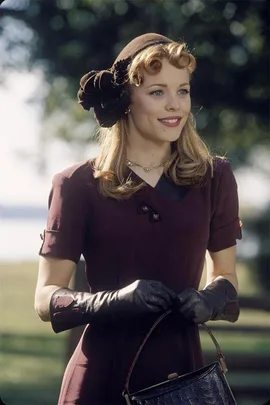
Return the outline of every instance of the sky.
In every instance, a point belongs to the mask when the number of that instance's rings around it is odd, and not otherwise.
[[[43,206],[47,204],[47,199],[50,188],[53,175],[78,161],[75,157],[72,149],[63,142],[57,141],[51,143],[46,150],[46,155],[47,169],[44,176],[38,175],[37,164],[37,158],[39,150],[39,136],[41,129],[42,123],[40,106],[27,103],[28,99],[33,96],[40,86],[42,81],[42,75],[37,72],[34,74],[27,72],[23,73],[14,73],[10,74],[4,88],[0,87],[0,169],[0,204],[11,205],[34,205]],[[84,158],[91,157],[95,154],[96,148],[90,147],[85,152],[79,160],[83,160]]]
[[[79,160],[74,155],[74,151],[63,142],[52,142],[46,150],[46,158],[47,168],[46,172],[42,177],[37,171],[37,157],[39,149],[39,135],[42,128],[41,110],[39,106],[30,104],[26,101],[37,92],[42,84],[42,75],[38,71],[33,74],[28,72],[21,73],[15,72],[8,76],[4,87],[0,86],[0,258],[1,262],[38,261],[38,254],[41,243],[40,235],[46,227],[46,214],[48,197],[52,182],[53,175],[69,166],[87,158],[93,157],[96,153],[97,148],[91,147],[85,149],[84,154]],[[23,218],[7,219],[4,214],[8,207],[9,212],[18,212],[18,207],[25,206],[44,208],[44,215],[34,219]]]

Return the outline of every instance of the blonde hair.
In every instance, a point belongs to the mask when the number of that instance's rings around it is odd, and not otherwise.
[[[126,177],[127,169],[127,154],[126,149],[128,134],[128,122],[126,117],[123,118],[110,128],[100,128],[99,133],[99,143],[101,148],[100,153],[95,162],[94,167],[94,175],[98,182],[100,192],[105,196],[120,199],[128,198],[135,193],[145,185],[145,183],[136,184]],[[178,140],[171,144],[171,155],[164,168],[164,173],[168,177],[177,185],[195,186],[201,184],[209,167],[213,168],[213,159],[206,145],[198,134],[195,128],[195,123],[192,114],[190,113]],[[162,44],[154,45],[140,52],[132,61],[128,70],[128,85],[134,85],[139,86],[143,81],[143,75],[145,71],[149,74],[156,74],[162,69],[162,59],[166,57],[172,65],[180,69],[186,67],[191,75],[196,66],[195,58],[187,49],[185,43],[179,43],[174,42],[167,44]]]

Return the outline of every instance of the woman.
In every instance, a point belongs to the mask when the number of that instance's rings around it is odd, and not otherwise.
[[[40,253],[40,261],[35,300],[36,309],[42,321],[50,321],[55,333],[81,325],[87,325],[65,372],[58,404],[104,405],[123,404],[122,392],[129,367],[146,332],[160,314],[169,309],[174,310],[157,328],[141,354],[132,377],[131,390],[137,390],[165,380],[171,372],[186,373],[203,366],[203,362],[197,325],[202,322],[221,319],[233,322],[238,319],[237,279],[235,268],[235,240],[241,238],[238,211],[237,187],[229,161],[212,157],[195,130],[190,110],[190,78],[195,66],[195,59],[187,50],[185,44],[179,44],[159,34],[146,34],[132,40],[121,52],[109,70],[88,72],[81,80],[78,100],[86,110],[93,108],[100,130],[101,151],[96,159],[74,165],[55,176],[49,200],[49,213]],[[67,287],[82,253],[86,263],[86,275],[91,291],[87,293],[73,291]],[[207,286],[202,292],[198,290],[207,249],[212,259],[212,265],[207,274]]]

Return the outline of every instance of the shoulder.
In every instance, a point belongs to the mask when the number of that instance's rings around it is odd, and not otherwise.
[[[227,158],[219,157],[214,157],[213,160],[213,177],[216,176],[221,176],[225,173],[230,172],[232,172],[232,168],[231,164]]]
[[[221,195],[219,196],[234,194],[237,189],[237,185],[230,161],[226,158],[218,157],[213,157],[213,165],[212,176],[210,184],[211,191],[212,195]]]
[[[66,168],[60,172],[55,174],[53,178],[53,186],[58,185],[67,187],[71,187],[80,188],[92,184],[94,184],[95,180],[93,174],[93,160],[87,160],[73,165]]]
[[[207,170],[205,175],[202,181],[202,186],[211,187],[217,187],[224,177],[234,177],[231,164],[227,158],[216,156],[212,156],[212,162],[208,164]]]
[[[220,157],[214,157],[213,160],[212,178],[212,182],[219,184],[219,183],[227,180],[228,181],[235,181],[235,179],[230,161],[226,158]]]

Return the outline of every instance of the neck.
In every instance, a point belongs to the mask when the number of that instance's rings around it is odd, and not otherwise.
[[[169,142],[157,144],[150,141],[144,140],[141,142],[136,139],[136,142],[132,142],[132,137],[127,145],[127,159],[138,164],[145,166],[151,167],[159,165],[167,160],[171,153],[171,147]]]

